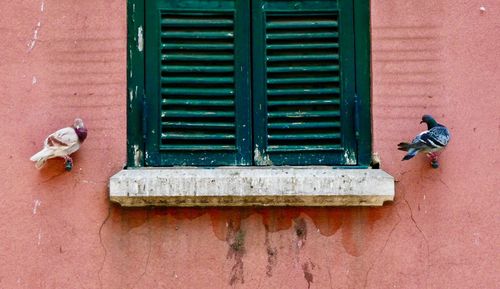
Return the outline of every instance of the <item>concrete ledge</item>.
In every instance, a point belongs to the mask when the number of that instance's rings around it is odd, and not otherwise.
[[[123,170],[110,178],[110,201],[129,207],[152,206],[176,206],[183,207],[206,206],[381,206],[386,201],[392,201],[394,197],[394,179],[384,171],[371,169],[335,169],[328,167],[226,167],[212,168],[174,167],[172,168],[144,168]]]

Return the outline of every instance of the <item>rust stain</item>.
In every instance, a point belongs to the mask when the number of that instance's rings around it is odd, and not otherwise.
[[[135,228],[142,226],[146,221],[148,217],[148,213],[147,209],[128,208],[124,208],[118,207],[116,209],[120,211],[121,218],[120,218],[122,229],[125,231],[129,231]]]
[[[314,224],[319,231],[323,236],[331,236],[335,234],[342,225],[343,221],[343,217],[345,213],[348,209],[340,208],[306,208],[302,211],[311,218]]]
[[[374,225],[384,214],[385,208],[365,208],[359,207],[345,210],[343,218],[342,231],[342,243],[344,247],[349,254],[357,257],[362,255],[367,248],[367,246],[373,238],[373,229]]]
[[[230,246],[228,257],[236,260],[233,270],[234,280],[242,282],[242,269],[241,259],[244,253],[243,239],[238,239],[241,232],[241,222],[253,214],[258,214],[262,216],[262,220],[265,230],[265,245],[267,257],[266,276],[272,276],[273,267],[277,264],[278,249],[271,245],[268,234],[279,231],[293,229],[296,236],[299,247],[303,247],[307,238],[308,230],[306,221],[300,214],[308,215],[321,235],[328,237],[333,235],[341,229],[342,233],[341,242],[347,253],[353,256],[361,256],[367,248],[373,238],[373,230],[375,223],[383,217],[391,214],[392,206],[377,208],[366,208],[362,207],[348,208],[306,208],[302,207],[254,208],[155,208],[150,211],[153,216],[163,216],[178,220],[192,220],[207,214],[209,215],[214,234],[219,240],[227,242]],[[112,220],[121,223],[122,229],[129,230],[143,225],[147,220],[147,208],[122,208],[118,207],[113,210]]]
[[[232,229],[237,231],[240,229],[241,221],[251,215],[251,210],[244,208],[212,208],[207,210],[207,211],[210,216],[213,231],[216,237],[220,240],[227,240],[228,234],[230,234],[229,225],[230,224]]]
[[[260,209],[256,211],[261,214],[263,219],[263,223],[266,229],[270,232],[275,232],[291,228],[293,220],[299,216],[301,212],[301,208],[267,208],[263,209]]]

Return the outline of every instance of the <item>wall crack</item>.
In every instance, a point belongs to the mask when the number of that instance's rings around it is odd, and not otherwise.
[[[102,289],[102,283],[101,274],[104,267],[105,262],[107,257],[107,250],[103,242],[102,237],[102,229],[109,219],[111,215],[112,206],[110,205],[109,204],[108,211],[108,212],[105,218],[101,224],[98,232],[100,244],[103,249],[104,253],[103,259],[101,265],[101,266],[98,271],[98,277],[100,288]]]
[[[408,207],[410,211],[410,218],[413,223],[418,231],[419,231],[425,243],[426,247],[427,254],[426,258],[426,262],[425,275],[426,275],[425,282],[425,288],[427,288],[427,284],[429,267],[430,252],[428,240],[425,234],[420,227],[416,221],[413,215],[413,210],[405,196],[405,194],[402,194],[402,197]]]
[[[150,214],[151,210],[149,209],[147,212],[146,217],[146,221],[148,225],[148,245],[149,249],[148,250],[148,254],[146,258],[146,261],[143,272],[141,274],[138,279],[131,288],[135,288],[140,281],[145,275],[147,272],[147,270],[149,263],[151,255],[152,247],[152,232],[150,222]]]

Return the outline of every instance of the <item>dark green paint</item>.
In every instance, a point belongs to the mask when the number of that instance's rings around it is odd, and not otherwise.
[[[250,69],[249,40],[250,30],[248,2],[243,0],[227,1],[156,0],[146,2],[146,34],[147,102],[150,109],[146,147],[146,165],[151,166],[194,165],[198,166],[229,165],[251,165],[251,128],[248,124],[251,118],[249,85]]]
[[[144,64],[144,50],[139,51],[139,29],[141,26],[144,36],[144,18],[145,14],[144,5],[144,0],[128,0],[127,5],[128,24],[127,27],[127,117],[127,167],[139,167],[144,165],[144,126],[145,122],[144,105]]]
[[[356,55],[356,92],[358,96],[359,104],[359,124],[358,151],[358,165],[363,166],[368,166],[371,161],[372,138],[371,123],[371,73],[370,42],[370,0],[354,0],[354,28]]]
[[[128,0],[128,167],[183,165],[209,166],[230,165],[348,165],[368,166],[371,156],[369,0],[338,1],[288,0],[219,1],[213,0],[158,0],[154,1]],[[142,26],[145,37],[143,53],[138,48],[137,28]],[[299,15],[277,21],[265,21],[269,15]],[[256,148],[261,156],[269,156],[271,161],[251,160]],[[188,30],[203,28],[195,37],[195,42],[182,43],[183,39],[193,39],[193,34]],[[323,50],[321,54],[298,54],[293,51]],[[356,124],[354,98],[358,94],[358,118]],[[322,29],[316,36],[303,32],[309,29]],[[321,87],[321,83],[337,83],[338,86]],[[160,17],[162,13],[168,15],[185,15],[182,17]],[[200,14],[213,15],[205,19],[195,16]],[[197,66],[185,65],[186,62],[200,62]],[[306,15],[311,21],[302,21],[300,15]],[[190,141],[206,141],[205,144],[191,144]],[[161,49],[176,51],[162,55]],[[183,133],[183,130],[196,130],[194,134]],[[160,121],[162,114],[171,118]],[[162,30],[161,25],[169,26],[169,30]],[[161,73],[168,73],[170,77],[161,77]],[[233,13],[231,20],[224,16]],[[314,65],[319,62],[325,62],[330,64]],[[291,73],[295,73],[295,77],[286,77]],[[251,67],[253,79],[250,84]],[[331,42],[332,37],[340,40]],[[297,38],[304,41],[293,42]],[[266,77],[272,72],[274,77]],[[291,53],[279,53],[286,50]]]
[[[257,160],[256,165],[292,165],[296,164],[337,165],[341,164],[356,165],[356,144],[353,125],[354,115],[352,111],[355,91],[353,16],[352,2],[331,0],[319,1],[285,1],[253,0],[253,61],[254,133],[255,147],[261,156],[268,157],[271,162],[261,162]]]

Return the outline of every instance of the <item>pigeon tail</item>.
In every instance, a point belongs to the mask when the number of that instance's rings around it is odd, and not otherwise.
[[[44,148],[44,149],[34,155],[29,159],[37,163],[35,165],[37,169],[38,169],[42,168],[47,160],[48,159],[53,156],[52,152],[50,149]]]
[[[398,150],[407,151],[409,150],[410,146],[410,144],[405,142],[402,142],[398,144]]]
[[[403,157],[402,161],[411,159],[412,158],[418,153],[418,150],[416,150],[410,149],[408,153],[409,154],[407,154]]]

